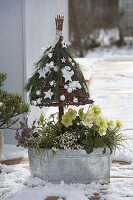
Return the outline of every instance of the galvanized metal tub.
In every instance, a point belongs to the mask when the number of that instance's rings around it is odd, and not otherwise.
[[[85,183],[85,184],[93,182],[102,183],[109,183],[110,181],[110,164],[111,166],[110,157],[110,153],[109,149],[104,155],[103,153],[103,149],[101,148],[96,148],[91,154],[87,154],[84,150],[58,150],[55,155],[51,150],[37,151],[36,149],[30,148],[28,151],[31,175],[34,177],[39,177],[44,180],[47,181],[55,183],[59,183],[63,180],[64,182],[69,184],[72,183]]]

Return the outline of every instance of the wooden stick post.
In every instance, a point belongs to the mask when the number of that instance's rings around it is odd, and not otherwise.
[[[64,16],[57,15],[57,17],[55,19],[56,26],[56,30],[61,31],[62,31],[63,28]]]
[[[57,15],[56,19],[55,17],[56,29],[58,31],[62,31],[63,28],[64,16]],[[59,110],[59,129],[60,133],[62,129],[62,124],[61,123],[62,117],[64,113],[64,107],[61,105],[60,100],[59,98],[59,108],[58,106]],[[60,80],[60,86],[62,84]]]

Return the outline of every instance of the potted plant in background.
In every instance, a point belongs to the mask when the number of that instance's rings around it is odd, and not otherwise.
[[[27,113],[29,110],[29,105],[27,104],[23,101],[21,96],[16,94],[9,93],[5,91],[4,91],[2,87],[4,82],[6,78],[6,74],[4,73],[0,73],[0,161],[1,159],[3,146],[4,144],[4,138],[2,132],[3,129],[14,129],[16,128],[12,126],[15,125],[19,119],[18,116],[23,113]]]
[[[72,183],[76,182],[87,183],[94,181],[102,183],[108,183],[110,179],[110,153],[120,144],[123,139],[122,135],[119,133],[121,125],[120,120],[115,123],[104,118],[101,113],[101,108],[98,106],[92,105],[93,101],[89,96],[89,92],[82,73],[79,66],[73,58],[68,46],[64,41],[62,34],[62,30],[64,18],[59,16],[55,19],[56,25],[56,36],[52,43],[44,52],[41,58],[36,64],[35,72],[26,85],[26,90],[29,91],[29,95],[31,104],[41,107],[46,106],[58,106],[59,110],[58,115],[52,114],[48,120],[41,114],[39,121],[34,121],[31,127],[28,126],[27,119],[25,123],[21,123],[21,131],[17,131],[16,138],[18,141],[18,145],[24,146],[29,148],[29,158],[31,173],[33,176],[37,176],[47,181],[58,183],[62,180],[68,183]],[[68,107],[70,105],[76,106],[88,104],[89,109],[85,112],[82,108],[78,111],[70,107],[64,114],[64,107]]]

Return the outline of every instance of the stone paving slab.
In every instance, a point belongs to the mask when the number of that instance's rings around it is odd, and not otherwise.
[[[97,193],[95,193],[94,196],[90,197],[89,200],[100,200],[100,195]]]
[[[48,197],[45,199],[43,200],[65,200],[65,198],[59,197],[55,197],[52,196]],[[97,193],[95,193],[91,198],[90,196],[89,200],[100,200],[100,195]]]
[[[28,162],[28,158],[18,157],[19,158],[10,159],[1,161],[1,164],[9,165],[22,164],[23,164]]]
[[[49,196],[51,197],[48,197],[44,200],[65,200],[65,198],[61,197]]]
[[[92,76],[90,87],[90,90],[91,96],[95,102],[97,104],[102,106],[103,111],[107,118],[115,119],[119,118],[123,121],[124,127],[125,130],[130,129],[131,131],[133,133],[133,119],[132,115],[133,101],[132,102],[133,96],[133,62],[128,62],[130,61],[124,62],[104,61],[102,62],[98,62],[93,65]],[[132,138],[133,138],[133,134],[132,134],[131,137]],[[127,132],[126,130],[124,133]]]
[[[19,157],[17,158],[5,160],[3,160],[2,159],[1,164],[9,165],[20,164],[27,163],[28,162],[28,158]],[[113,164],[117,163],[115,164],[126,165],[130,165],[130,163],[125,161],[123,161],[113,160],[112,162]]]
[[[113,159],[112,164],[115,164],[126,165],[130,165],[130,163],[125,161],[114,160]]]

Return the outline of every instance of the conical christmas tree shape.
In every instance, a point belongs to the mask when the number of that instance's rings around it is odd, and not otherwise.
[[[30,103],[40,107],[45,106],[59,106],[59,111],[63,113],[63,106],[68,105],[78,105],[91,104],[93,101],[89,97],[89,92],[82,73],[79,66],[73,58],[67,43],[65,43],[62,34],[62,29],[63,25],[64,17],[57,16],[55,20],[56,24],[56,36],[54,40],[50,46],[45,50],[42,56],[39,61],[35,65],[36,69],[34,74],[29,80],[26,87],[26,90],[29,91]]]

